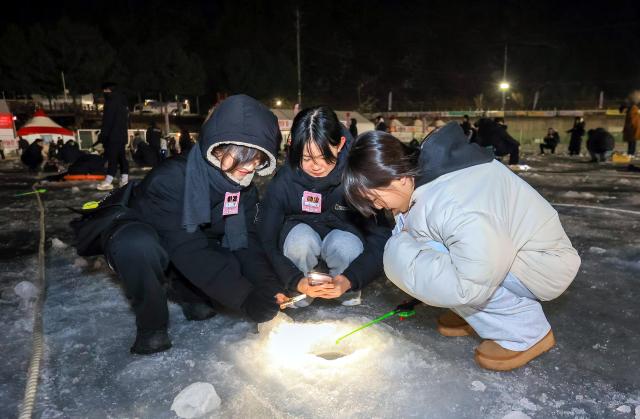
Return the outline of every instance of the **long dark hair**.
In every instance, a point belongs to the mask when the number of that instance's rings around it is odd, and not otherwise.
[[[304,152],[310,143],[315,143],[322,152],[324,160],[331,164],[336,162],[336,158],[332,152],[330,146],[337,147],[340,143],[342,134],[341,125],[334,111],[330,108],[326,106],[318,106],[303,109],[294,118],[291,130],[291,141],[288,153],[288,161],[292,168],[300,167]]]
[[[419,175],[418,160],[420,149],[412,149],[390,134],[380,131],[369,131],[358,136],[349,153],[346,167],[343,173],[343,182],[346,198],[351,205],[365,216],[370,216],[376,213],[372,202],[368,196],[371,189],[388,187],[392,181],[406,176],[413,177]]]

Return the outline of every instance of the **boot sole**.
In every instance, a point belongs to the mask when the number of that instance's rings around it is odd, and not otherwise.
[[[475,332],[471,326],[469,325],[454,327],[445,326],[437,323],[437,331],[442,335],[446,337],[461,337],[473,335]]]
[[[169,343],[168,343],[157,348],[145,350],[140,350],[136,351],[133,347],[129,350],[131,354],[144,355],[148,355],[156,353],[165,351],[171,348],[173,344]]]
[[[495,359],[486,357],[476,349],[474,359],[477,364],[483,368],[498,371],[507,371],[519,368],[525,365],[534,359],[553,348],[556,342],[553,334],[550,330],[548,334],[528,350],[518,353],[518,355],[508,359]]]

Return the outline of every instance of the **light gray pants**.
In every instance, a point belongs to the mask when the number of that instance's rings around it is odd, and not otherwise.
[[[512,273],[508,273],[504,280],[491,297],[484,304],[476,306],[460,306],[451,309],[469,323],[480,337],[494,341],[504,348],[513,351],[525,351],[541,340],[551,329],[540,304],[534,294]],[[433,241],[429,243],[435,250],[448,253],[447,248],[441,243]]]
[[[332,230],[322,240],[320,235],[307,224],[301,223],[292,228],[285,239],[283,247],[283,254],[288,258],[306,275],[316,267],[320,258],[325,261],[332,277],[342,274],[347,267],[364,251],[363,242],[353,233],[341,230]]]

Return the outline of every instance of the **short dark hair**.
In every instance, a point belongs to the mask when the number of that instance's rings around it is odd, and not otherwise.
[[[211,154],[222,162],[225,157],[230,156],[234,159],[234,164],[226,171],[230,172],[234,171],[237,167],[251,162],[258,157],[260,158],[260,165],[263,165],[269,161],[268,156],[262,151],[252,147],[233,144],[223,144],[216,147],[211,150]]]
[[[336,147],[340,144],[342,133],[342,127],[334,111],[330,108],[326,106],[318,106],[303,109],[294,118],[291,130],[291,141],[288,152],[288,161],[291,167],[295,168],[300,167],[304,152],[309,146],[312,143],[316,144],[321,151],[324,159],[329,163],[335,163],[336,157],[332,152],[330,146]]]
[[[375,215],[375,208],[367,195],[370,190],[389,186],[392,181],[407,176],[414,177],[419,175],[418,160],[420,149],[412,149],[390,134],[380,131],[369,131],[358,136],[349,153],[345,170],[342,178],[347,201],[356,209],[365,216]]]

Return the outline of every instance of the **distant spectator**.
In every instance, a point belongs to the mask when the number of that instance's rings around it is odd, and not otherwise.
[[[555,154],[555,150],[558,145],[560,141],[559,133],[553,128],[549,127],[547,135],[543,138],[544,143],[540,145],[540,154],[545,154],[543,150],[547,149],[551,150],[551,154]]]
[[[28,141],[21,137],[19,137],[18,143],[18,147],[19,153],[21,156],[24,152],[29,146],[29,145]]]
[[[351,118],[350,120],[349,131],[353,138],[355,139],[358,135],[358,133],[357,122],[355,118]]]
[[[582,138],[585,134],[585,123],[584,118],[580,117],[576,117],[574,121],[573,127],[566,132],[571,134],[569,146],[568,150],[570,155],[579,155],[581,147],[582,142]]]
[[[623,140],[628,143],[628,155],[634,156],[636,151],[636,143],[640,138],[640,111],[639,107],[640,103],[640,90],[636,90],[630,94],[629,100],[630,102],[626,110],[625,122],[623,132]]]
[[[477,138],[477,143],[483,147],[492,147],[496,157],[500,158],[508,154],[509,156],[509,165],[519,164],[519,147],[520,143],[508,134],[505,123],[487,118],[482,118],[477,123],[478,127]]]
[[[59,149],[58,154],[58,159],[62,161],[67,164],[73,164],[83,153],[80,151],[78,143],[73,140],[69,140]]]
[[[173,137],[162,137],[160,140],[160,156],[161,160],[163,160],[169,157],[169,143],[168,139],[170,138],[173,139]],[[173,145],[175,148],[175,140],[173,140]]]
[[[48,159],[57,159],[58,157],[59,148],[56,142],[51,141],[49,145],[49,147],[47,155]]]
[[[0,138],[0,155],[2,160],[5,160],[4,147],[3,141]]]
[[[186,129],[182,129],[180,132],[179,146],[180,148],[180,154],[185,155],[187,155],[191,149],[194,143],[191,138],[189,131]]]
[[[413,120],[414,132],[416,132],[420,138],[424,130],[424,123],[422,119],[418,116],[416,115]]]
[[[148,128],[146,132],[146,138],[147,142],[151,148],[155,152],[160,156],[161,154],[161,142],[162,132],[156,125],[155,121],[152,121]]]
[[[112,183],[119,167],[121,176],[119,184],[120,188],[128,183],[129,168],[126,153],[126,145],[128,141],[128,120],[129,116],[127,100],[125,95],[117,89],[117,85],[109,82],[102,85],[105,101],[102,122],[102,126],[99,139],[104,147],[104,153],[108,163],[107,175],[104,181],[97,186],[97,190],[106,191],[114,189]]]
[[[388,129],[386,124],[382,115],[379,115],[375,120],[375,130],[379,131],[388,132]]]
[[[38,138],[25,149],[21,157],[21,161],[28,167],[30,172],[37,172],[40,168],[44,160],[43,151],[43,139]]]
[[[586,145],[591,157],[591,162],[604,162],[610,157],[614,149],[615,144],[614,137],[607,131],[603,128],[598,128],[594,129],[590,129],[587,134],[587,143]]]
[[[463,120],[460,124],[463,130],[465,136],[469,139],[471,138],[473,128],[468,115],[463,115]]]
[[[399,131],[399,127],[403,125],[398,119],[395,115],[394,115],[390,117],[389,127],[389,131],[391,132],[395,132]]]
[[[143,141],[138,143],[137,147],[133,149],[133,158],[137,165],[141,167],[155,167],[159,162],[160,155],[153,150],[146,142]]]
[[[134,137],[133,137],[131,146],[135,149],[140,145],[138,144],[145,142],[145,139],[144,139],[139,131],[137,131],[134,133]]]

